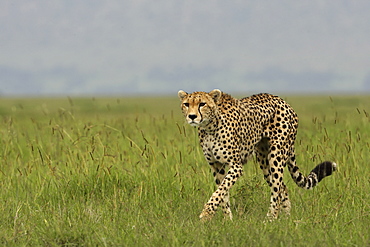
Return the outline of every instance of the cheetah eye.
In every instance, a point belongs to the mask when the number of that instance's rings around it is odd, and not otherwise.
[[[202,102],[199,104],[199,107],[202,107],[206,105],[206,103]]]
[[[186,107],[189,107],[189,103],[184,103],[185,108]]]

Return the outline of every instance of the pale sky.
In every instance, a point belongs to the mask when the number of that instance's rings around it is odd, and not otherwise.
[[[209,91],[217,87],[226,92],[251,93],[263,92],[278,93],[337,93],[370,92],[370,0],[327,0],[297,1],[291,0],[269,1],[179,0],[110,0],[106,1],[90,0],[69,0],[57,1],[35,0],[0,1],[0,96],[35,95],[149,95],[176,95],[179,88],[188,91]]]

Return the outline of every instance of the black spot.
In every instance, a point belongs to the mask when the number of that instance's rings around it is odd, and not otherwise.
[[[295,173],[299,170],[298,166],[295,166],[292,171],[294,173]]]

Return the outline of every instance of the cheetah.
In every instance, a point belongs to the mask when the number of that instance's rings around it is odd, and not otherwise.
[[[202,92],[187,93],[181,90],[177,93],[181,102],[182,111],[188,124],[198,128],[199,141],[205,157],[213,172],[214,180],[218,187],[205,205],[199,217],[203,221],[211,219],[220,206],[225,217],[232,219],[232,213],[230,208],[229,193],[231,188],[243,173],[243,166],[251,156],[255,154],[265,179],[271,190],[270,206],[266,218],[271,221],[277,218],[280,211],[290,214],[291,206],[286,186],[283,180],[283,170],[287,166],[293,180],[300,188],[311,189],[327,176],[331,175],[337,168],[336,162],[326,161],[316,166],[307,177],[301,173],[296,163],[294,144],[296,138],[298,123],[297,115],[290,105],[277,96],[265,93],[250,96],[239,100],[215,88],[210,93]]]

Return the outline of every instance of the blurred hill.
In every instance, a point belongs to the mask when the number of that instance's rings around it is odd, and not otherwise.
[[[163,0],[95,1],[89,0],[41,1],[15,0],[0,2],[0,91],[2,95],[147,94],[169,94],[181,89],[189,91],[218,88],[230,92],[359,92],[370,91],[370,28],[369,1],[337,1],[332,0],[316,1],[197,1]]]

